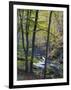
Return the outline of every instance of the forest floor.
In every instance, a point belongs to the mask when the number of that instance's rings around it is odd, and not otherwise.
[[[17,76],[18,74],[17,79],[20,80],[29,80],[34,79],[34,75],[33,75],[30,73],[26,73],[26,72],[22,70],[18,70]]]
[[[17,80],[33,80],[37,79],[41,79],[44,78],[39,76],[41,75],[36,75],[33,73],[29,73],[31,72],[26,73],[26,72],[22,70],[18,70],[17,74],[18,76],[17,75]]]

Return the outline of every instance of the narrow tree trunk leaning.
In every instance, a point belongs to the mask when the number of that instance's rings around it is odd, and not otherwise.
[[[32,42],[32,52],[31,59],[30,68],[30,72],[33,72],[33,61],[34,55],[34,51],[35,39],[36,30],[37,26],[38,14],[38,10],[36,10],[35,18],[35,22],[33,31]]]
[[[50,30],[51,22],[52,12],[51,10],[49,17],[49,22],[47,31],[47,35],[46,48],[46,54],[45,61],[44,74],[44,80],[46,77],[46,73],[47,69],[46,71],[47,67],[47,62],[48,54],[48,50],[49,46],[48,48],[49,44],[49,40]]]

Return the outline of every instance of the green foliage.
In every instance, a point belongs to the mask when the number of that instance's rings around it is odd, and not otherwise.
[[[53,67],[49,66],[47,69],[46,76],[46,78],[50,79],[55,78],[63,78],[63,72],[62,74],[63,70],[63,65],[62,64],[58,65],[59,67],[60,68],[56,71]]]
[[[17,68],[20,69],[24,70],[25,68],[25,62],[24,62],[20,60],[18,61],[17,62]]]

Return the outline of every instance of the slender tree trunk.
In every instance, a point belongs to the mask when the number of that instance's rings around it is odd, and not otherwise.
[[[20,32],[18,30],[17,35],[17,50],[19,50],[19,44]]]
[[[24,11],[22,11],[21,14],[20,19],[21,29],[22,39],[22,43],[24,52],[25,54],[25,47],[24,44],[25,46],[24,41],[24,36],[23,25],[23,17]]]
[[[32,52],[31,59],[30,68],[30,72],[33,72],[33,63],[34,53],[35,41],[35,37],[37,25],[38,15],[38,11],[37,9],[35,16],[35,22],[33,31],[32,42]]]
[[[30,10],[27,10],[27,14],[26,25],[26,64],[25,62],[26,68],[26,72],[28,72],[28,57],[29,45],[29,36],[28,38],[29,32],[29,22],[30,14]]]
[[[20,34],[19,29],[20,31],[20,24],[19,15],[19,11],[17,11],[17,22],[18,20],[17,25],[17,50],[19,50],[19,44]]]
[[[46,75],[47,63],[48,52],[49,46],[48,48],[49,44],[49,39],[50,31],[51,19],[52,15],[52,11],[51,10],[49,18],[49,22],[47,31],[47,35],[46,48],[46,54],[45,63],[44,74],[44,78],[46,78]]]

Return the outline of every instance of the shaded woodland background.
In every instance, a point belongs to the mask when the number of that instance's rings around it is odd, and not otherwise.
[[[57,11],[41,10],[33,10],[21,9],[17,9],[17,79],[20,80],[43,79],[50,79],[59,78],[63,78],[63,12],[61,11]]]

